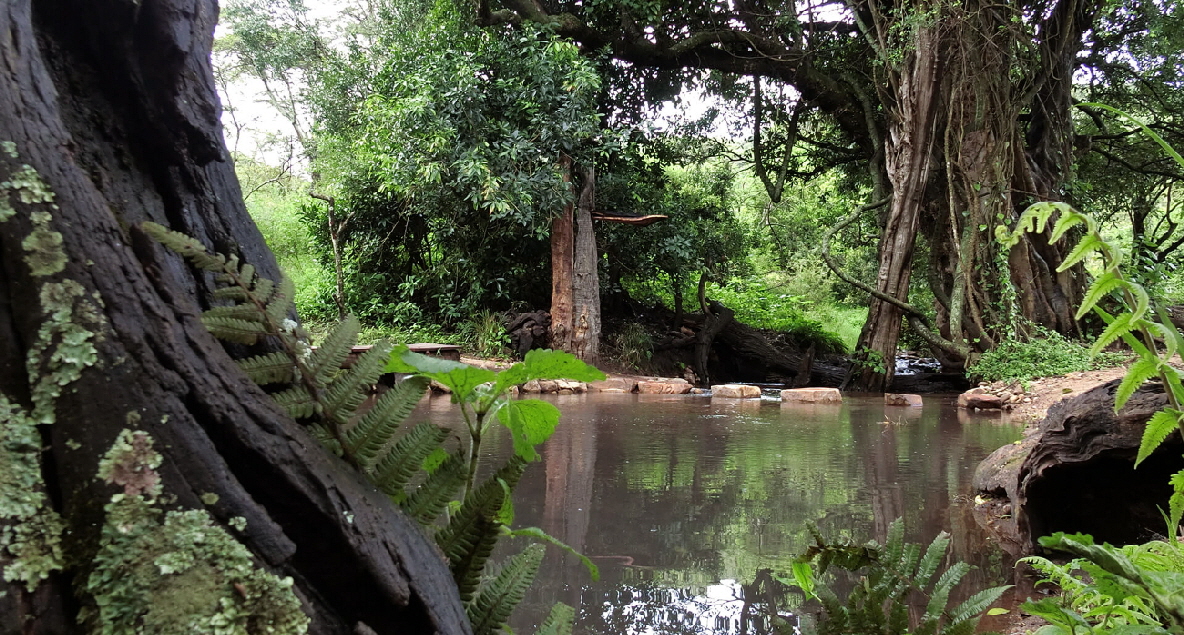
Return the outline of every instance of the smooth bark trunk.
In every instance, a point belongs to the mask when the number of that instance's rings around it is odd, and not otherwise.
[[[601,334],[601,313],[598,271],[598,255],[592,217],[595,198],[595,168],[586,168],[584,172],[584,178],[577,212],[574,263],[572,286],[573,309],[572,352],[576,357],[594,365],[599,359],[599,345]]]
[[[551,306],[551,348],[570,352],[572,348],[573,312],[574,237],[573,214],[573,206],[569,204],[564,206],[559,215],[553,219],[551,229],[552,296]],[[564,179],[570,186],[572,170],[572,159],[565,155],[559,160]]]

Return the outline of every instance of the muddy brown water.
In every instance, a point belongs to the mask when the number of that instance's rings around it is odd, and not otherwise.
[[[516,633],[532,633],[557,601],[576,607],[576,633],[698,633],[709,634],[769,632],[767,619],[745,619],[745,598],[754,603],[751,585],[761,571],[788,574],[792,560],[812,543],[807,524],[813,522],[827,538],[884,541],[892,519],[904,518],[907,539],[927,544],[941,531],[950,532],[953,555],[975,566],[962,585],[971,591],[1012,580],[1012,563],[973,519],[970,485],[975,465],[995,448],[1019,439],[1022,427],[996,415],[970,415],[955,408],[953,396],[925,396],[923,408],[885,407],[880,396],[848,397],[842,406],[784,405],[774,400],[727,400],[693,396],[593,394],[551,397],[564,416],[554,436],[541,447],[541,462],[530,467],[515,493],[516,527],[539,527],[588,556],[599,566],[600,579],[595,582],[577,559],[550,548],[535,584],[511,623]],[[446,397],[434,397],[416,413],[439,424],[455,424],[459,416]],[[500,464],[510,453],[508,434],[497,427],[485,449],[487,464]],[[793,612],[802,597],[791,593],[778,599],[780,613]],[[507,554],[527,544],[519,541]]]

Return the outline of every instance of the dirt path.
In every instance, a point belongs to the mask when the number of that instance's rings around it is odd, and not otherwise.
[[[998,382],[990,385],[989,389],[1006,389],[1015,394],[1022,394],[1024,398],[1020,403],[1014,404],[1011,416],[1018,422],[1029,423],[1041,420],[1045,415],[1049,407],[1067,397],[1085,392],[1097,386],[1122,377],[1126,372],[1126,365],[1099,370],[1069,373],[1065,375],[1042,378],[1028,381],[1026,389],[1021,384]]]

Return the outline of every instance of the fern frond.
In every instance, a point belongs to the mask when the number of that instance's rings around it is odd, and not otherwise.
[[[249,287],[253,287],[256,275],[256,271],[254,265],[247,263],[241,266],[238,273],[241,283]]]
[[[262,322],[264,314],[260,312],[256,306],[252,304],[237,304],[230,306],[217,306],[203,312],[202,317],[203,321],[210,319],[228,318],[250,322]]]
[[[323,385],[328,384],[348,356],[360,330],[360,325],[355,317],[348,316],[335,326],[312,354],[309,364],[309,368],[318,384]]]
[[[265,327],[261,324],[239,319],[224,317],[208,317],[204,314],[200,320],[215,337],[231,342],[249,345],[255,344],[259,338],[267,334]]]
[[[236,286],[230,286],[226,287],[221,287],[213,291],[213,298],[220,300],[231,300],[237,302],[244,302],[249,300],[248,293],[240,287]]]
[[[1166,408],[1155,413],[1147,422],[1135,462],[1135,468],[1152,453],[1173,432],[1179,429],[1179,420],[1184,413],[1170,408]]]
[[[1157,376],[1161,361],[1156,357],[1143,357],[1131,365],[1119,386],[1116,392],[1114,410],[1117,413],[1142,384],[1153,377]]]
[[[408,417],[424,394],[429,384],[429,380],[421,376],[412,376],[397,384],[381,396],[373,407],[362,416],[357,423],[345,432],[347,442],[362,468],[368,470],[379,460],[381,450],[386,447],[396,431]]]
[[[258,278],[255,283],[251,288],[251,295],[263,303],[271,296],[275,286],[274,281],[266,278]],[[283,319],[282,314],[279,319],[273,320],[277,322]]]
[[[562,603],[556,603],[547,618],[543,621],[535,635],[571,635],[574,622],[575,611],[572,606]]]
[[[466,607],[474,635],[492,635],[505,624],[511,612],[524,597],[538,570],[544,554],[544,548],[538,545],[531,545],[515,557],[499,572],[498,576],[483,587],[477,598]]]
[[[459,452],[450,454],[447,460],[428,476],[424,483],[420,484],[402,505],[405,511],[422,525],[431,525],[457,491],[464,483],[467,477],[467,470],[463,456]]]
[[[881,561],[887,565],[891,566],[900,561],[903,553],[904,544],[903,540],[904,528],[902,520],[899,517],[890,524],[885,545],[881,555]]]
[[[1092,253],[1101,250],[1103,242],[1100,237],[1092,233],[1086,233],[1077,244],[1064,259],[1060,266],[1058,266],[1057,271],[1062,272],[1070,268],[1074,265],[1082,261]]]
[[[339,441],[335,438],[330,430],[321,424],[314,424],[308,427],[312,436],[329,449],[334,454],[338,456],[342,455],[341,447]]]
[[[296,368],[291,358],[284,351],[279,351],[268,354],[256,356],[240,360],[236,362],[242,368],[253,382],[259,385],[264,385],[282,383],[290,383],[294,380]]]
[[[1091,355],[1097,355],[1101,350],[1121,337],[1129,333],[1134,329],[1136,325],[1132,323],[1132,313],[1120,313],[1111,321],[1091,347],[1089,351]]]
[[[279,284],[274,290],[274,294],[270,288],[265,291],[257,287],[257,293],[266,301],[266,313],[276,323],[282,322],[290,311],[294,308],[295,287],[293,282],[288,276],[282,275]]]
[[[339,425],[347,424],[359,407],[366,399],[372,387],[382,373],[391,347],[385,343],[375,344],[369,351],[360,356],[351,367],[340,372],[324,391],[322,404],[327,412],[323,413]]]
[[[318,412],[319,406],[306,389],[302,386],[292,386],[294,387],[272,395],[276,401],[292,418],[297,419],[310,418]]]
[[[943,530],[932,541],[921,560],[915,579],[916,586],[923,588],[929,584],[945,556],[950,540],[950,535]]]
[[[139,227],[167,248],[179,254],[201,269],[217,272],[224,272],[227,259],[223,255],[209,252],[201,242],[183,233],[173,231],[153,222],[143,222]]]
[[[493,517],[504,501],[505,493],[499,486],[498,491],[491,490],[489,495],[476,500],[471,494],[459,511],[449,519],[449,524],[436,534],[436,542],[447,558],[462,601],[470,601],[480,582],[485,566],[498,540],[498,530],[500,523]]]
[[[385,493],[397,502],[405,501],[406,495],[403,489],[420,468],[425,458],[433,451],[438,448],[447,436],[447,431],[430,423],[420,423],[415,426],[387,452],[374,468],[367,471],[372,481]]]
[[[964,562],[958,561],[953,564],[941,575],[930,596],[930,600],[927,604],[923,620],[935,623],[941,618],[945,611],[952,590],[970,570],[970,566]]]
[[[1080,320],[1087,313],[1104,297],[1113,291],[1127,283],[1114,271],[1107,271],[1094,280],[1087,291],[1075,316],[1075,320]]]
[[[1009,589],[1012,585],[1005,585],[985,589],[973,595],[956,607],[948,619],[947,627],[953,627],[971,620],[976,626],[978,619],[973,619],[987,609]]]
[[[1184,518],[1184,469],[1173,475],[1170,479],[1170,483],[1173,488],[1173,492],[1169,499],[1168,529],[1171,545],[1176,547],[1178,541],[1177,537],[1182,518]],[[1184,563],[1181,563],[1176,570],[1184,569]]]

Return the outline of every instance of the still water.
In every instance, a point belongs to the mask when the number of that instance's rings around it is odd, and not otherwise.
[[[741,623],[747,589],[761,571],[788,572],[792,560],[812,542],[807,526],[812,521],[828,539],[885,540],[889,523],[903,517],[908,540],[929,542],[940,530],[951,532],[953,555],[976,566],[962,586],[977,589],[1011,580],[1011,563],[988,539],[971,515],[970,484],[976,463],[995,449],[1020,438],[1021,427],[997,415],[970,415],[955,408],[953,397],[927,396],[923,408],[885,407],[880,397],[848,397],[843,405],[785,405],[773,400],[727,400],[702,397],[597,393],[551,397],[564,416],[554,436],[541,449],[542,463],[531,465],[515,493],[516,527],[537,526],[590,557],[600,567],[600,580],[594,582],[577,559],[551,549],[533,588],[511,623],[517,633],[532,633],[557,601],[576,607],[576,633],[732,633],[764,631],[759,625]],[[439,425],[455,419],[455,406],[436,396],[420,410]],[[488,444],[489,462],[499,464],[509,455],[507,433]]]

